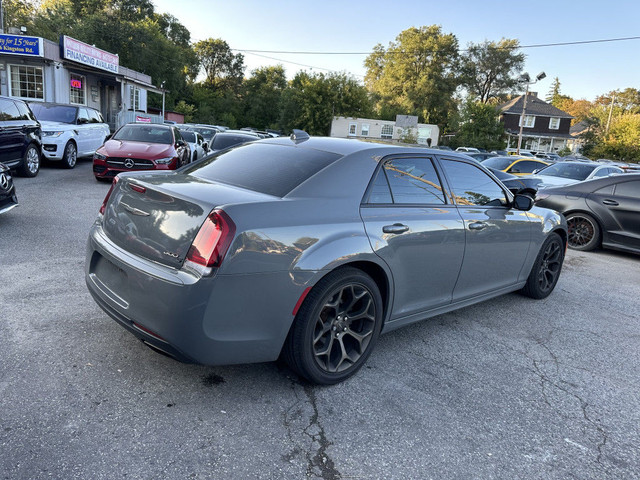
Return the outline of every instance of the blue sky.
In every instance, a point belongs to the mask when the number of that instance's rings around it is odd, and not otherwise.
[[[290,1],[261,1],[153,0],[158,12],[167,12],[177,17],[191,32],[194,41],[210,38],[223,38],[233,49],[295,51],[368,52],[378,43],[386,45],[407,27],[440,24],[444,32],[456,34],[462,49],[470,42],[516,37],[522,45],[640,36],[640,1],[542,1],[504,2],[487,0],[443,1],[404,0],[400,2],[371,0],[367,2],[325,0],[320,2]],[[640,88],[640,39],[609,43],[524,49],[527,56],[525,68],[533,77],[544,70],[548,77],[533,87],[543,97],[548,93],[553,77],[560,78],[562,94],[592,100],[598,95],[615,89]],[[259,66],[283,64],[290,78],[300,69],[312,70],[285,61],[316,67],[311,71],[345,71],[360,79],[366,74],[363,65],[365,55],[319,55],[263,54],[280,60],[269,59],[245,52],[246,75]]]

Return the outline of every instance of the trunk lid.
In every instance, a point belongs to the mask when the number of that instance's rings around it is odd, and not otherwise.
[[[121,175],[108,201],[103,220],[103,228],[107,236],[116,244],[131,253],[174,268],[180,268],[196,235],[206,218],[213,209],[224,205],[253,202],[267,199],[274,200],[271,196],[182,174],[157,172],[153,174],[133,174]]]

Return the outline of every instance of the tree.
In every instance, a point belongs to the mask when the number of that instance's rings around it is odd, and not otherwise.
[[[508,93],[513,93],[520,83],[518,77],[524,65],[525,55],[517,52],[519,45],[518,40],[502,38],[499,42],[485,41],[478,44],[469,43],[467,51],[461,58],[461,72],[464,85],[470,94],[475,96],[480,102],[485,103],[505,97]]]
[[[475,100],[470,95],[464,103],[454,122],[457,125],[456,134],[450,143],[451,147],[464,146],[472,146],[482,148],[489,150],[499,149],[503,149],[505,145],[504,138],[505,133],[504,126],[499,119],[499,113],[495,106],[489,105]]]
[[[238,88],[242,81],[244,73],[244,58],[242,54],[233,54],[227,42],[221,39],[217,39],[209,38],[209,39],[198,42],[193,46],[202,71],[206,74],[205,84],[217,88]]]
[[[283,92],[280,125],[286,131],[296,128],[303,129],[313,135],[328,135],[332,121],[333,116],[344,116],[365,117],[371,114],[371,105],[366,88],[358,83],[355,79],[341,73],[319,73],[311,74],[301,71],[293,78],[288,88]]]
[[[381,45],[376,45],[373,52],[364,60],[367,70],[365,82],[370,91],[375,95],[377,112],[383,118],[394,119],[397,114],[417,115],[421,122],[436,124],[446,124],[449,115],[455,108],[454,92],[460,83],[458,72],[458,40],[453,34],[443,34],[439,26],[433,25],[416,28],[409,28],[398,35],[395,42],[390,42],[386,49]]]
[[[244,111],[244,124],[261,128],[278,128],[279,116],[279,112],[282,95],[288,84],[283,66],[279,65],[277,66],[263,67],[252,71],[251,77],[245,80],[243,87],[244,93],[243,97]]]

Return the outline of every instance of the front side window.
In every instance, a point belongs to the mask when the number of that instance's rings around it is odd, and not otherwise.
[[[549,128],[551,130],[555,130],[559,129],[560,123],[560,118],[552,117],[551,119],[550,117]]]
[[[440,180],[430,158],[398,158],[387,161],[383,166],[390,186],[394,204],[446,204],[445,197]]]
[[[393,125],[383,125],[381,129],[381,138],[390,139],[392,138],[393,134]]]
[[[42,67],[35,67],[23,65],[18,66],[10,65],[10,74],[11,96],[29,99],[44,100],[44,88],[43,71]]]
[[[0,99],[0,121],[16,121],[20,119],[20,113],[16,105],[13,101],[6,99]]]
[[[530,161],[522,161],[515,163],[507,173],[531,173],[536,170],[543,168],[547,165],[540,162]]]
[[[86,97],[85,93],[86,85],[85,77],[80,75],[72,74],[70,76],[70,103],[74,104],[85,105],[86,103]]]
[[[461,162],[450,160],[443,160],[442,164],[449,180],[455,201],[457,205],[503,206],[507,204],[507,200],[504,191],[492,178],[479,168],[473,165]]]
[[[535,116],[528,115],[524,115],[524,127],[527,128],[533,128],[535,124]],[[522,126],[522,118],[521,116],[521,121],[519,122],[519,126]]]
[[[87,109],[83,108],[79,108],[77,122],[79,124],[86,124],[90,123],[90,120],[89,115]]]

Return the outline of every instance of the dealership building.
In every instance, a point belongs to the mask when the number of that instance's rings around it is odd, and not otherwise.
[[[110,53],[67,36],[61,36],[59,44],[43,38],[20,35],[0,34],[0,94],[28,101],[36,101],[83,105],[99,110],[112,130],[130,121],[149,121],[162,123],[162,116],[148,114],[147,97],[149,92],[162,94],[162,90],[154,86],[150,76],[121,66],[117,53]]]

